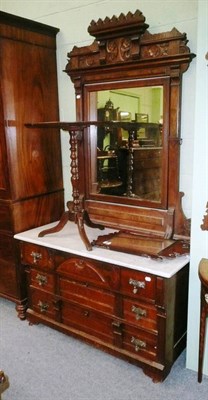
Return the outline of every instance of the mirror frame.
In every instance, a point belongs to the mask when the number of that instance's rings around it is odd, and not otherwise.
[[[127,204],[134,206],[139,206],[152,207],[166,209],[167,207],[167,195],[168,163],[168,131],[169,121],[167,117],[169,109],[169,78],[165,77],[161,77],[159,78],[154,78],[146,80],[142,79],[136,80],[125,80],[121,82],[106,82],[96,85],[85,85],[84,90],[84,104],[90,104],[88,111],[87,120],[92,121],[97,120],[96,93],[103,90],[140,87],[161,86],[163,89],[163,112],[165,117],[163,121],[163,130],[162,162],[161,197],[161,201],[149,200],[142,198],[130,197],[96,193],[98,184],[97,183],[97,168],[96,164],[97,144],[97,127],[91,126],[90,130],[86,133],[87,137],[87,141],[89,144],[85,151],[86,158],[91,161],[90,166],[85,172],[86,174],[85,178],[88,183],[86,186],[85,198],[88,199],[114,203]],[[95,94],[95,98],[91,97]],[[163,156],[166,153],[166,157]]]
[[[78,48],[76,45],[68,55],[69,59],[65,71],[69,76],[74,84],[76,100],[76,115],[77,121],[87,121],[91,119],[97,119],[96,113],[96,105],[89,98],[91,92],[108,86],[114,87],[117,82],[119,88],[130,83],[143,82],[148,85],[153,80],[164,83],[164,116],[165,126],[164,141],[165,163],[166,169],[163,181],[167,183],[163,188],[163,196],[160,203],[144,201],[140,202],[126,197],[124,201],[120,196],[116,199],[111,196],[92,194],[90,188],[92,180],[91,175],[95,173],[89,160],[91,156],[91,137],[95,134],[94,127],[88,128],[84,134],[78,150],[79,168],[79,192],[83,199],[84,207],[92,221],[109,227],[118,228],[146,235],[154,235],[169,238],[188,238],[190,234],[190,220],[185,217],[181,204],[183,193],[179,192],[179,167],[181,138],[180,137],[180,120],[182,75],[188,68],[191,61],[195,56],[187,46],[187,37],[174,28],[170,32],[152,34],[147,30],[148,26],[141,11],[137,10],[134,14],[129,12],[125,17],[123,13],[119,16],[91,22],[88,31],[95,39],[91,45]]]

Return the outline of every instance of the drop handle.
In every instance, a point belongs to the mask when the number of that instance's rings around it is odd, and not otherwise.
[[[129,285],[132,285],[133,287],[133,293],[136,294],[137,294],[139,288],[145,289],[145,281],[140,281],[130,278],[129,281]]]
[[[145,349],[146,347],[146,342],[143,341],[134,337],[131,338],[131,343],[134,344],[135,348],[136,353],[137,352],[142,349]]]
[[[42,286],[46,285],[48,282],[47,277],[43,275],[39,274],[37,274],[36,277],[36,279],[39,285]]]
[[[40,301],[39,300],[38,305],[40,309],[40,312],[43,313],[47,311],[49,307],[49,304],[45,302]]]
[[[38,261],[42,259],[42,254],[37,252],[32,251],[30,255],[33,257],[33,263],[36,264],[37,264]]]
[[[138,320],[142,317],[146,317],[147,315],[147,314],[146,310],[139,307],[137,307],[134,305],[132,305],[131,311],[136,314],[135,315],[136,320]]]

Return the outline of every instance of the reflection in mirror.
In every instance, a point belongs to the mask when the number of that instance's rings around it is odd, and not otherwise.
[[[131,138],[129,132],[121,128],[113,128],[109,126],[99,127],[97,131],[97,190],[99,194],[118,196],[123,196],[159,202],[161,201],[162,175],[163,124],[163,86],[149,86],[145,87],[140,87],[110,90],[105,90],[94,93],[97,105],[97,119],[100,121],[126,121],[138,123],[138,128]]]

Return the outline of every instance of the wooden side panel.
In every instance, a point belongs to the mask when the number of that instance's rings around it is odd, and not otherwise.
[[[54,49],[47,48],[39,46],[31,46],[31,44],[19,42],[13,40],[5,39],[1,44],[2,64],[1,69],[2,93],[4,112],[6,139],[8,151],[8,158],[11,180],[12,199],[16,200],[53,191],[63,188],[61,162],[60,134],[58,130],[53,129],[45,131],[25,128],[25,123],[33,121],[41,121],[56,120],[59,118],[57,104],[56,57]]]
[[[63,211],[63,191],[59,191],[61,192],[57,192],[25,200],[14,204],[13,206],[14,232],[16,233],[36,227],[41,226],[48,223],[59,220]]]

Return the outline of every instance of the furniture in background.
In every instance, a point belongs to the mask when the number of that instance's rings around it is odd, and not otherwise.
[[[0,400],[2,399],[2,396],[1,396],[3,392],[9,388],[9,380],[8,378],[2,370],[0,370]]]
[[[35,130],[31,131],[24,125],[29,121],[45,121],[53,119],[59,119],[57,81],[56,52],[56,37],[58,29],[39,23],[5,13],[0,11],[0,69],[1,73],[0,94],[0,295],[16,303],[19,317],[23,317],[27,299],[24,274],[20,267],[18,251],[13,235],[19,232],[54,221],[59,219],[64,210],[64,195],[62,179],[60,132],[56,129],[51,129],[47,131]]]
[[[202,224],[201,225],[201,229],[204,230],[208,230],[208,203],[207,201],[206,208],[206,213],[203,218]]]
[[[208,259],[203,258],[200,262],[198,271],[200,282],[201,287],[200,304],[200,322],[199,343],[199,351],[198,372],[198,381],[200,384],[202,380],[203,368],[203,364],[204,348],[205,342],[206,324],[206,320],[208,316]]]

